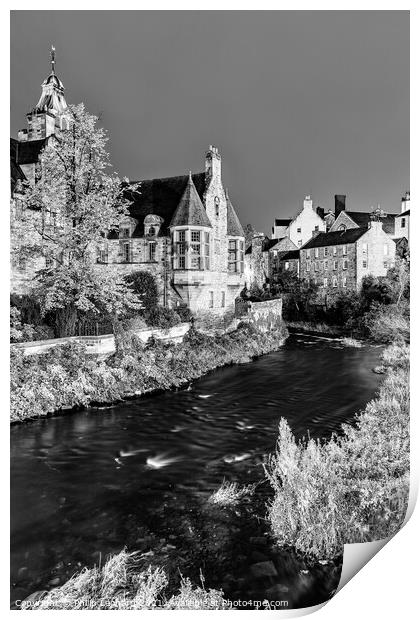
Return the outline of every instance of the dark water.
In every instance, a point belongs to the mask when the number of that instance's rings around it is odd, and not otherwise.
[[[118,552],[124,547],[146,551],[163,547],[164,561],[175,563],[186,574],[191,566],[202,566],[209,587],[221,586],[220,579],[224,576],[223,588],[233,595],[247,590],[246,565],[263,559],[258,546],[248,549],[246,540],[259,535],[258,528],[268,530],[268,525],[249,521],[245,527],[239,514],[237,523],[224,513],[214,513],[206,500],[224,479],[245,483],[263,479],[262,461],[275,447],[278,423],[281,416],[287,418],[295,435],[327,436],[353,417],[374,394],[380,378],[370,370],[379,362],[380,348],[343,348],[338,341],[296,335],[289,338],[283,348],[252,363],[218,370],[193,384],[190,389],[154,395],[105,409],[97,409],[35,421],[11,428],[11,446],[12,600],[62,582],[82,566],[92,566],[111,552]],[[242,569],[241,588],[234,582]],[[260,499],[271,491],[262,485]]]

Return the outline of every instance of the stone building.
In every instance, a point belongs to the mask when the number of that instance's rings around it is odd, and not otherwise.
[[[395,263],[396,244],[383,229],[383,225],[381,221],[370,220],[367,227],[352,227],[345,230],[337,230],[319,234],[313,237],[300,251],[300,278],[309,280],[320,286],[319,296],[324,299],[346,290],[359,290],[363,277],[368,275],[379,276],[385,276],[389,268]]]
[[[278,280],[279,274],[286,270],[295,271],[298,275],[299,265],[299,255],[293,259],[283,261],[285,256],[298,249],[288,236],[281,239],[269,239],[262,233],[257,233],[252,239],[251,245],[247,249],[245,255],[245,283],[248,289],[255,285],[259,288],[267,288]]]
[[[404,238],[407,239],[407,244],[409,248],[410,244],[410,193],[408,190],[402,198],[401,205],[401,213],[395,216],[395,238],[398,239]]]
[[[279,219],[275,219],[272,229],[272,239],[279,239],[287,237],[293,242],[296,247],[301,248],[311,237],[314,232],[324,232],[326,229],[326,224],[324,220],[324,212],[322,208],[318,207],[316,212],[313,207],[313,202],[310,196],[306,196],[303,203],[303,207],[293,218]]]
[[[173,307],[186,306],[195,312],[204,311],[221,314],[234,309],[234,301],[244,286],[244,232],[229,196],[222,183],[221,155],[216,147],[210,146],[205,159],[205,170],[200,173],[181,176],[140,181],[140,190],[136,192],[127,191],[127,195],[132,201],[130,215],[120,227],[119,232],[110,235],[98,253],[98,265],[126,274],[139,270],[147,270],[155,276],[162,304]]]
[[[222,314],[233,309],[235,300],[244,286],[244,231],[222,181],[222,159],[217,147],[210,146],[205,158],[205,168],[201,173],[142,181],[140,191],[132,191],[133,184],[128,184],[126,192],[132,203],[129,215],[116,233],[110,234],[93,258],[98,269],[106,269],[125,274],[140,270],[148,271],[156,277],[161,304],[169,307],[186,306],[193,311],[208,311],[215,314]],[[70,114],[64,95],[64,87],[55,70],[55,51],[52,47],[50,74],[42,84],[42,91],[38,103],[27,115],[27,129],[19,131],[17,140],[12,139],[10,152],[12,201],[12,221],[18,214],[23,182],[34,183],[40,171],[40,156],[46,144],[62,131],[70,128]],[[12,266],[11,289],[20,295],[29,292],[36,272],[48,265],[48,258],[41,256]],[[46,225],[56,226],[57,214],[46,214],[51,220]],[[41,217],[39,212],[33,211],[33,218]]]

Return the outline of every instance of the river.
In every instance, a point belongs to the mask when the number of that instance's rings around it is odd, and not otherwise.
[[[145,551],[160,549],[166,562],[175,564],[187,575],[190,566],[201,566],[209,587],[222,587],[231,595],[247,592],[246,566],[265,557],[258,545],[248,552],[247,541],[261,535],[250,522],[246,532],[240,522],[234,524],[223,511],[216,515],[208,507],[207,497],[225,480],[243,483],[256,482],[263,478],[262,463],[266,455],[274,450],[279,419],[285,416],[296,436],[327,437],[364,406],[374,395],[380,379],[371,369],[378,364],[381,349],[376,347],[344,348],[339,341],[293,334],[279,351],[262,357],[252,363],[224,368],[211,373],[182,390],[151,395],[107,408],[96,408],[13,426],[11,430],[11,547],[12,600],[23,598],[35,590],[48,589],[62,582],[83,566],[91,566],[125,547]],[[261,485],[260,500],[270,496],[267,485]],[[319,599],[309,594],[304,600],[310,605]],[[235,582],[241,573],[241,587]]]

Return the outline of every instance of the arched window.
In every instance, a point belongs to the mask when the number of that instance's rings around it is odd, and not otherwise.
[[[338,229],[340,231],[346,231],[347,228],[345,224],[341,224]]]
[[[219,210],[220,200],[217,195],[214,199],[215,213],[216,217],[220,216],[219,215]]]

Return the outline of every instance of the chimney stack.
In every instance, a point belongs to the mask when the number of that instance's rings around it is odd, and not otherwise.
[[[217,147],[210,145],[208,150],[206,154],[205,164],[205,168],[206,178],[209,182],[211,178],[220,179],[221,177],[221,156],[219,152]]]
[[[323,220],[325,215],[324,208],[319,206],[317,207],[316,208],[316,212]]]
[[[337,218],[340,213],[345,210],[346,195],[335,195],[335,217]]]
[[[410,191],[406,191],[404,196],[402,197],[401,202],[401,213],[402,213],[410,209]]]

